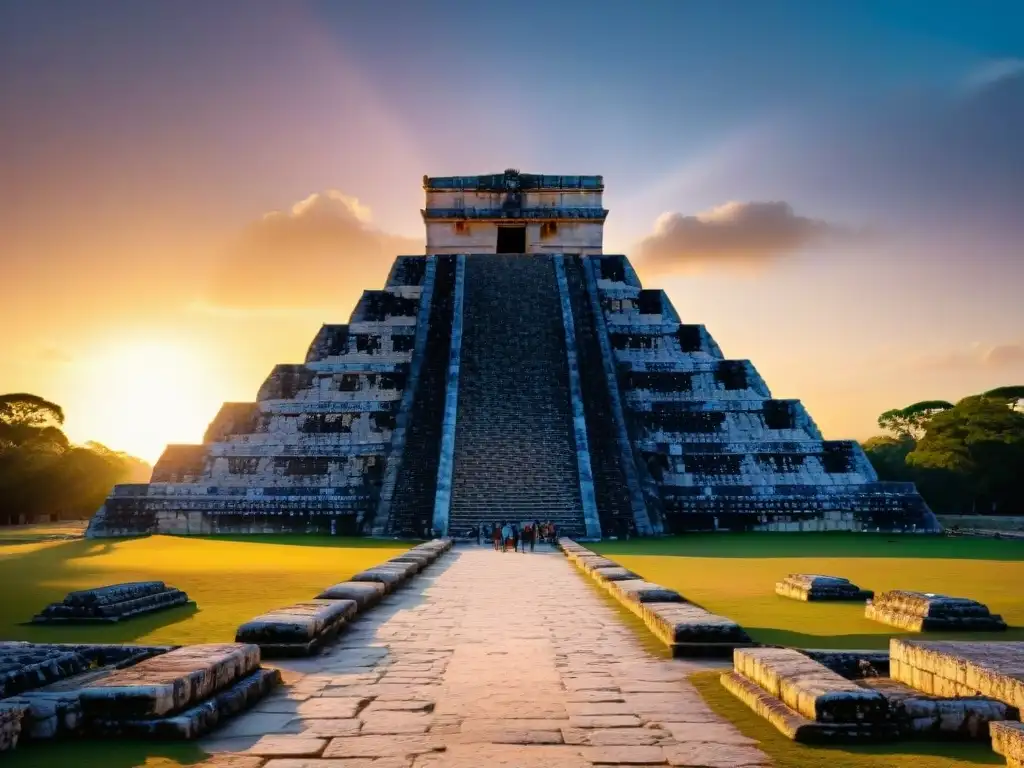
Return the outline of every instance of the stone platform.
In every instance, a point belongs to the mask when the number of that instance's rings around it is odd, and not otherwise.
[[[193,739],[255,703],[280,681],[280,672],[260,668],[260,652],[258,646],[242,644],[210,644],[184,647],[88,682],[77,692],[89,734],[101,736],[172,738]]]
[[[731,620],[714,614],[689,602],[675,591],[646,581],[609,559],[594,553],[570,539],[559,539],[559,546],[568,559],[593,578],[623,605],[642,619],[654,635],[671,649],[673,655],[681,657],[730,656],[735,648],[753,645],[751,639],[741,627]]]
[[[948,697],[959,696],[987,696],[1024,712],[1024,642],[927,641],[893,638],[890,642],[890,674],[892,678],[931,695]]]
[[[865,614],[867,618],[910,631],[1004,631],[1008,627],[1001,616],[990,613],[989,609],[981,603],[970,599],[910,591],[895,590],[880,594],[866,605]]]
[[[35,623],[54,624],[67,623],[112,623],[190,603],[188,596],[185,592],[158,581],[124,583],[69,593],[62,602],[51,604],[31,620]]]
[[[873,591],[861,589],[847,579],[839,577],[811,574],[791,574],[776,584],[775,591],[777,595],[804,601],[866,601],[874,596]]]
[[[770,762],[754,743],[712,712],[686,679],[697,667],[650,653],[614,609],[561,555],[542,544],[535,553],[496,552],[488,547],[461,547],[354,623],[317,657],[281,662],[287,685],[199,745],[211,753],[249,760],[244,768],[291,768],[328,765],[386,768],[480,768],[487,765],[526,768],[579,768],[620,765],[705,766],[753,768]]]

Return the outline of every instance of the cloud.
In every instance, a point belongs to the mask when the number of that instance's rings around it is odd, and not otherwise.
[[[337,305],[341,302],[350,303],[362,289],[382,286],[395,255],[423,253],[423,241],[389,234],[373,227],[370,209],[355,198],[334,189],[313,194],[293,205],[290,210],[270,212],[249,226],[227,250],[212,279],[204,304],[227,309],[277,310]]]
[[[969,73],[964,80],[964,86],[968,91],[977,90],[982,90],[1005,79],[1010,79],[1024,75],[1024,59],[1016,58],[1004,58],[986,62]]]
[[[841,233],[840,229],[826,222],[797,215],[788,203],[780,201],[756,202],[740,202],[732,201],[696,215],[665,213],[657,219],[653,232],[642,240],[638,248],[638,262],[647,265],[682,268],[693,266],[727,263],[732,264],[755,264],[792,253]]]
[[[918,357],[913,362],[915,368],[938,371],[967,370],[1024,371],[1024,343],[990,344],[975,343],[966,349],[954,350],[943,353]]]

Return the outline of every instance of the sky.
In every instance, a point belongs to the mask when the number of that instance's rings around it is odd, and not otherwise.
[[[604,251],[629,255],[646,287],[665,288],[685,323],[704,323],[729,357],[751,359],[776,397],[800,397],[828,438],[868,438],[880,412],[924,399],[951,399],[1024,379],[1024,3],[932,0],[713,1],[415,2],[217,2],[0,0],[0,392],[29,391],[61,403],[72,440],[96,440],[154,461],[168,442],[197,442],[222,401],[251,400],[275,362],[299,362],[321,322],[345,322],[361,290],[380,287],[395,254],[423,252],[421,176],[495,173],[511,166],[533,174],[603,174],[608,217]]]

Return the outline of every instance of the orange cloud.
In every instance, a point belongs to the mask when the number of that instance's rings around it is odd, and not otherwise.
[[[284,211],[271,212],[249,226],[228,249],[216,270],[206,296],[207,301],[215,306],[237,309],[290,308],[337,305],[364,288],[381,286],[396,255],[423,253],[423,240],[388,234],[371,226],[371,211],[356,198],[333,189],[313,194]]]
[[[710,264],[752,264],[789,254],[839,233],[838,228],[826,222],[796,215],[790,204],[781,201],[749,202],[732,201],[696,215],[665,213],[657,219],[653,233],[644,238],[638,246],[638,261],[670,270]]]

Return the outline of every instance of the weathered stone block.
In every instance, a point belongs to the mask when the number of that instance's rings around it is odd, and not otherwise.
[[[995,722],[990,725],[990,730],[993,750],[1006,758],[1008,766],[1015,768],[1019,766],[1024,766],[1024,723],[1018,722]]]
[[[608,589],[619,596],[625,601],[636,603],[657,603],[684,602],[683,597],[675,591],[641,579],[607,582]]]
[[[735,671],[804,716],[817,722],[850,723],[887,723],[892,719],[887,699],[876,691],[866,689],[843,677],[798,651],[780,648],[747,648],[736,650],[734,654]]]
[[[134,666],[116,671],[82,689],[80,698],[86,719],[150,719],[176,713],[199,703],[214,693],[227,687],[258,668],[261,652],[255,644],[209,644],[185,647],[145,660]]]
[[[641,615],[648,627],[664,642],[672,647],[675,656],[730,655],[734,648],[752,643],[751,637],[734,621],[711,613],[692,603],[641,603]]]
[[[350,600],[355,601],[360,612],[379,603],[386,593],[386,586],[383,582],[369,581],[348,581],[336,584],[329,587],[316,596],[316,599],[339,600]]]
[[[280,671],[275,669],[259,669],[235,682],[206,699],[179,713],[166,717],[132,719],[97,716],[89,721],[90,734],[97,736],[164,739],[195,739],[224,724],[227,720],[252,706],[281,681]]]
[[[890,653],[895,665],[891,665],[890,674],[892,678],[932,695],[937,691],[935,681],[941,681],[958,695],[983,695],[1024,711],[1024,642],[929,641],[894,638],[890,642]]]
[[[782,596],[805,601],[834,600],[866,600],[872,598],[874,594],[871,590],[863,590],[844,578],[810,574],[791,574],[776,584],[775,589],[776,593]]]
[[[187,593],[157,581],[127,583],[69,593],[62,602],[49,605],[38,615],[33,618],[33,623],[74,623],[115,622],[148,613],[190,603]]]
[[[934,594],[896,590],[880,594],[866,605],[865,614],[867,618],[911,631],[1003,631],[1007,626],[1001,616],[991,614],[986,606],[974,600]]]
[[[0,753],[14,749],[17,745],[22,733],[22,723],[28,711],[27,706],[20,702],[0,701]]]
[[[595,568],[590,572],[593,577],[599,581],[614,581],[637,580],[641,577],[627,569],[620,566],[614,566],[612,567],[599,567]]]
[[[408,579],[412,574],[410,569],[389,568],[378,566],[365,570],[354,575],[351,579],[352,582],[375,582],[383,584],[388,593],[392,592]]]
[[[264,655],[308,655],[337,635],[346,620],[356,614],[358,606],[354,600],[342,599],[316,600],[300,603],[263,614],[240,626],[236,634],[236,642],[257,644]]]
[[[863,685],[881,693],[888,699],[894,722],[901,734],[916,737],[934,737],[983,740],[988,739],[990,723],[1020,718],[1018,710],[1003,703],[987,697],[944,695],[930,696],[891,678],[881,677],[864,679]]]

